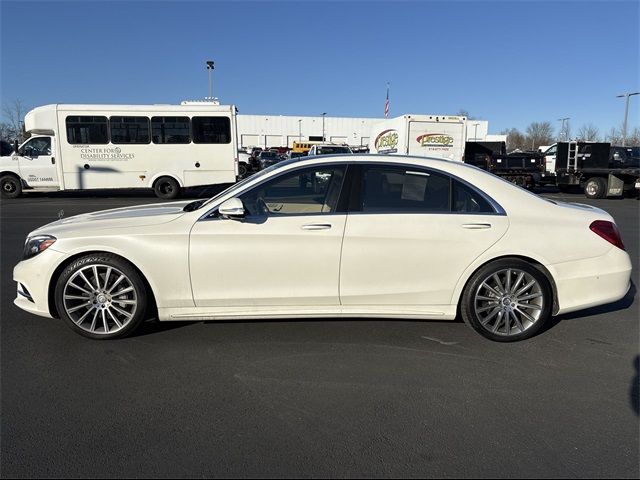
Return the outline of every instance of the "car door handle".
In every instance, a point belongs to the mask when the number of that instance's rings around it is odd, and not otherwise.
[[[325,230],[330,229],[332,225],[330,224],[306,224],[301,227],[304,230]]]
[[[469,229],[488,229],[492,227],[492,225],[488,223],[470,223],[468,224],[464,224],[463,223],[462,228]]]

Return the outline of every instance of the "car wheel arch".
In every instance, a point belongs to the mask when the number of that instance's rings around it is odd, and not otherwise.
[[[516,259],[524,261],[528,263],[538,270],[544,275],[548,282],[552,291],[553,299],[552,315],[556,315],[559,309],[559,305],[557,287],[554,277],[547,267],[540,261],[526,255],[514,254],[506,254],[488,259],[477,265],[473,269],[469,271],[461,278],[456,286],[452,300],[452,304],[456,304],[459,313],[461,299],[469,282],[476,272],[487,265],[496,261],[508,259]]]
[[[61,318],[55,304],[55,295],[56,283],[66,267],[79,258],[88,255],[108,254],[116,256],[123,261],[128,263],[141,277],[150,295],[150,302],[148,306],[150,312],[157,316],[157,311],[156,292],[143,271],[135,263],[116,252],[105,250],[86,250],[88,251],[77,252],[64,259],[55,269],[49,280],[47,291],[47,297],[49,313],[54,318]]]

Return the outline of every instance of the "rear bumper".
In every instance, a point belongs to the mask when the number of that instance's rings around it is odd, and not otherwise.
[[[628,253],[613,246],[606,255],[593,258],[561,263],[549,266],[551,272],[556,283],[559,308],[557,314],[567,313],[587,308],[614,302],[623,298],[630,289],[631,263]]]

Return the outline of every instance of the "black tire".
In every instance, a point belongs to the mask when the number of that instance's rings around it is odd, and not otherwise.
[[[149,306],[152,302],[152,296],[140,274],[130,263],[118,256],[107,253],[98,253],[84,256],[75,260],[66,267],[56,281],[54,296],[56,310],[65,323],[75,332],[87,338],[102,340],[121,338],[130,334],[146,319]],[[131,291],[118,297],[109,297],[109,304],[114,304],[122,309],[130,308],[118,303],[118,299],[137,302],[133,310],[129,310],[131,316],[121,323],[120,329],[110,318],[107,311],[102,312],[94,294],[78,312],[68,312],[77,306],[85,303],[83,300],[69,300],[68,309],[65,305],[65,291],[84,296],[81,290],[69,287],[68,283],[71,278],[73,284],[80,283],[80,276],[74,276],[78,271],[87,272],[84,268],[89,267],[91,273],[94,266],[98,269],[98,277],[105,282],[103,288],[105,292],[110,284],[115,289],[120,287],[114,284],[117,275],[122,274],[127,278],[119,284],[132,287]],[[92,289],[98,291],[94,286],[95,278],[90,272],[86,276],[92,285]],[[107,327],[102,327],[102,316],[106,317]],[[109,269],[109,274],[100,274],[100,269],[104,270]],[[83,322],[80,318],[86,312],[87,316]],[[96,328],[91,329],[93,318]],[[72,313],[76,318],[71,319]]]
[[[606,197],[607,191],[607,183],[605,179],[601,177],[592,177],[587,180],[584,187],[584,192],[586,197],[592,199],[601,199]]]
[[[238,177],[241,179],[245,178],[249,172],[248,166],[244,163],[239,163],[238,170]]]
[[[22,183],[19,177],[9,174],[0,177],[0,189],[2,198],[8,198],[10,199],[19,197],[22,193]]]
[[[154,192],[158,198],[169,200],[174,199],[179,197],[181,193],[181,189],[179,183],[175,178],[166,176],[164,177],[160,177],[154,184]]]
[[[463,292],[460,309],[463,320],[477,332],[486,338],[498,342],[512,342],[527,339],[537,334],[544,326],[551,316],[553,301],[553,295],[549,280],[544,273],[530,263],[517,258],[505,258],[490,263],[480,268],[469,280]],[[513,286],[520,272],[524,272],[524,279],[531,278],[537,282],[531,289],[536,288],[540,295],[539,299],[521,304],[529,307],[523,310],[530,312],[539,307],[539,316],[534,322],[524,319],[519,310],[508,307],[513,300],[509,300],[506,306],[500,298],[483,304],[483,307],[478,308],[478,302],[483,302],[475,297],[482,293],[483,283],[495,274],[502,275],[506,282],[506,271],[511,274],[510,284]],[[514,315],[518,317],[520,324],[525,327],[520,331],[517,324],[508,313],[498,312],[494,321],[483,325],[483,321],[490,317],[496,308],[514,310]],[[487,316],[482,319],[479,311],[489,309]],[[501,321],[502,328],[495,331],[489,331]],[[522,295],[527,295],[528,289]],[[505,327],[505,317],[508,321]],[[509,333],[513,327],[514,333]],[[507,330],[501,334],[500,330]]]

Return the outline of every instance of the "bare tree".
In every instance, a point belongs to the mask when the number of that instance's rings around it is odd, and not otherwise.
[[[640,127],[635,127],[634,130],[627,135],[626,144],[628,146],[640,146]]]
[[[468,111],[464,109],[461,109],[454,115],[459,116],[463,116],[467,118],[469,120],[475,120],[476,118],[475,116],[471,116]]]
[[[537,147],[543,145],[550,145],[553,141],[553,128],[550,122],[546,121],[542,122],[533,122],[526,128],[527,140],[527,148],[533,150]]]
[[[507,139],[506,143],[509,151],[518,150],[527,150],[529,144],[525,135],[515,128],[504,130],[500,133],[503,135],[507,135]]]
[[[11,102],[3,104],[2,109],[3,117],[4,115],[6,121],[2,125],[2,134],[3,138],[11,140],[18,140],[20,143],[24,138],[23,130],[24,116],[26,109],[23,103],[20,99],[16,99]]]
[[[586,141],[599,141],[599,129],[595,125],[591,124],[586,124],[581,127],[578,131],[578,139]]]
[[[622,131],[621,129],[616,127],[612,127],[608,134],[605,137],[606,141],[612,144],[613,145],[621,145],[622,143]]]

